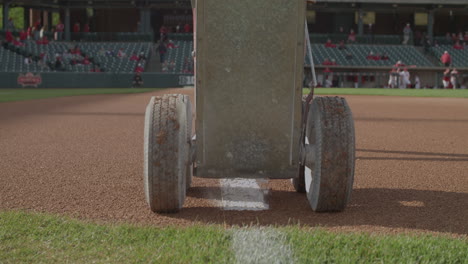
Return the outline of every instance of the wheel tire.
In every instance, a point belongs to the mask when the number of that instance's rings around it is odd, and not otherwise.
[[[186,194],[186,178],[189,161],[190,144],[188,140],[188,126],[187,108],[191,106],[188,96],[184,95],[165,95],[160,97],[152,97],[147,107],[145,116],[144,169],[144,184],[146,200],[152,211],[158,213],[173,213],[177,212],[182,208]]]
[[[355,138],[354,123],[351,111],[345,99],[338,97],[318,97],[313,100],[309,113],[307,122],[306,133],[307,141],[315,147],[314,150],[315,158],[313,168],[311,168],[311,176],[306,175],[310,180],[306,179],[306,185],[307,197],[312,209],[317,212],[324,212],[343,211],[350,199],[354,180],[355,156]]]

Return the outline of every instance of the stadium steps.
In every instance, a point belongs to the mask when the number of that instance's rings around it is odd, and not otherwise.
[[[147,63],[147,67],[146,71],[149,72],[161,72],[162,68],[161,67],[159,54],[157,52],[153,52]],[[156,50],[156,44],[152,44],[151,48],[152,48],[153,51]]]

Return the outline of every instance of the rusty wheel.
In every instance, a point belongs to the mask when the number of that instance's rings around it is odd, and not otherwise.
[[[184,95],[165,95],[160,97],[152,97],[146,109],[145,122],[144,163],[144,183],[146,199],[152,211],[159,213],[174,213],[179,211],[182,207],[186,196],[187,180],[187,169],[190,168],[190,144],[187,125],[191,119],[187,117],[187,110],[190,106],[190,102],[188,96]]]
[[[313,210],[319,212],[341,211],[345,209],[351,195],[354,177],[355,157],[355,148],[354,123],[351,111],[345,99],[338,97],[318,97],[313,100],[308,116],[306,130],[305,146],[306,152],[305,186],[308,200]]]

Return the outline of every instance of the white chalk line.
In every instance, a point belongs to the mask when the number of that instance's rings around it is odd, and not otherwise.
[[[261,179],[248,179],[236,178],[234,179],[220,179],[221,191],[221,201],[219,201],[221,207],[225,210],[231,210],[242,211],[246,210],[251,211],[269,210],[269,205],[266,198],[268,194],[268,190],[261,187],[266,185],[267,180]]]
[[[248,264],[252,263],[267,264],[294,263],[293,251],[291,246],[287,242],[286,236],[282,233],[272,228],[243,228],[239,229],[233,229],[233,237],[232,248],[236,259],[236,263]]]

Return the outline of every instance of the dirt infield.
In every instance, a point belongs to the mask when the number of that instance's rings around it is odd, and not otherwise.
[[[286,180],[270,181],[269,211],[247,212],[223,211],[212,201],[220,196],[219,180],[196,178],[181,213],[173,215],[157,215],[150,212],[144,200],[142,176],[143,166],[143,133],[144,111],[151,95],[163,93],[155,92],[150,94],[82,96],[8,103],[0,103],[0,210],[19,209],[54,213],[108,222],[125,222],[156,225],[189,225],[195,223],[282,225],[298,223],[308,226],[322,226],[335,230],[358,230],[382,232],[403,232],[412,231],[437,232],[466,236],[468,232],[468,99],[355,96],[347,97],[354,114],[356,124],[357,154],[355,184],[351,204],[345,212],[333,214],[319,214],[311,211],[304,195],[295,193],[290,182]]]

